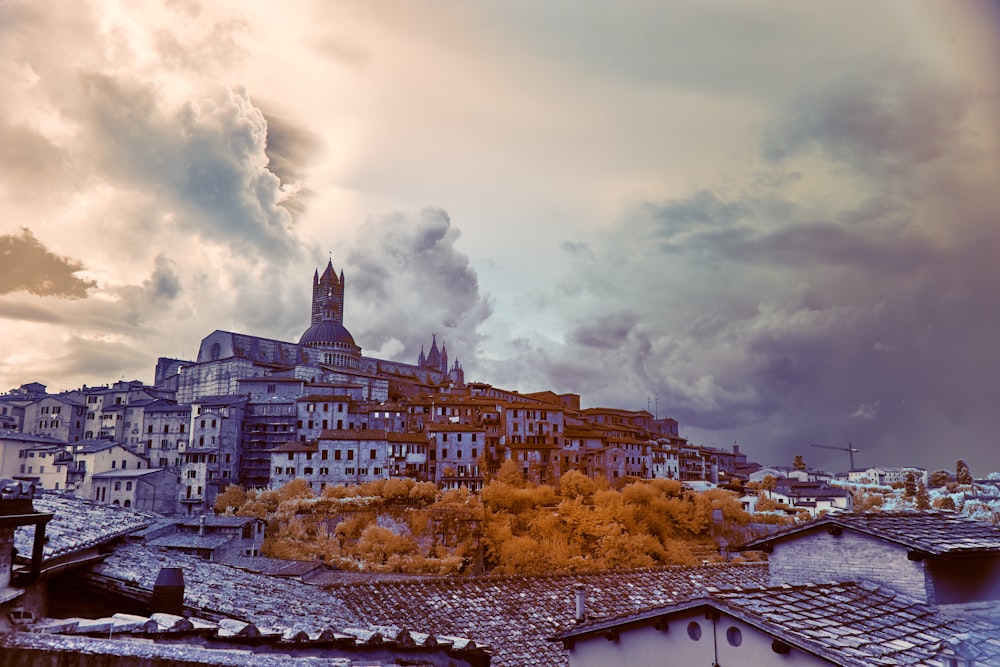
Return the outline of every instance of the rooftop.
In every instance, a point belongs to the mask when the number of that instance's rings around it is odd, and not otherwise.
[[[1000,634],[1000,627],[983,620],[959,620],[945,616],[936,608],[875,584],[848,582],[721,590],[713,589],[704,597],[667,607],[581,625],[558,635],[557,640],[583,636],[625,624],[651,622],[655,619],[702,607],[711,607],[744,621],[791,645],[840,665],[862,667],[900,665],[920,665],[941,664],[933,660],[950,639],[967,634],[985,654],[990,648],[981,638]]]
[[[944,511],[897,511],[887,512],[828,514],[813,522],[793,527],[747,543],[743,549],[757,548],[793,537],[801,533],[829,526],[837,526],[876,537],[927,554],[937,556],[967,555],[985,553],[1000,553],[1000,527],[965,517],[957,513]]]
[[[125,595],[149,594],[160,567],[182,567],[186,585],[185,604],[200,616],[236,618],[263,626],[287,625],[293,620],[309,633],[331,627],[383,625],[410,628],[418,618],[421,631],[441,636],[463,636],[493,648],[493,666],[567,665],[568,657],[562,649],[545,640],[573,622],[575,585],[580,583],[587,587],[588,606],[595,614],[610,616],[658,605],[674,604],[705,593],[706,586],[762,585],[767,581],[767,567],[763,564],[681,567],[593,574],[492,577],[442,577],[400,580],[372,580],[318,587],[286,577],[268,577],[184,554],[131,543],[119,547],[85,576],[92,582]]]
[[[100,504],[78,498],[61,496],[53,493],[44,493],[32,501],[36,512],[54,513],[54,517],[46,527],[43,555],[44,560],[87,549],[140,529],[152,523],[154,515],[110,505]],[[15,546],[20,554],[31,554],[35,530],[34,526],[21,526],[15,531]]]

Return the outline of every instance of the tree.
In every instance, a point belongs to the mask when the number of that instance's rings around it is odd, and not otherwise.
[[[805,470],[807,467],[802,454],[796,454],[794,458],[793,465],[794,470]]]
[[[931,508],[931,499],[926,487],[921,480],[917,485],[915,497],[916,505],[916,509],[921,510],[926,510]]]
[[[247,499],[247,495],[243,488],[237,485],[229,484],[223,492],[216,497],[214,509],[217,514],[224,514],[230,511],[234,512],[246,503]]]
[[[945,486],[949,483],[955,481],[953,474],[948,471],[943,469],[939,469],[930,474],[928,482],[931,487],[941,487]]]
[[[511,459],[505,459],[501,465],[495,479],[512,487],[519,488],[525,485],[524,477],[518,461]]]
[[[915,475],[912,471],[908,471],[905,476],[903,498],[909,500],[915,498],[917,493],[917,483]]]
[[[971,485],[973,482],[973,477],[968,465],[962,460],[958,460],[956,466],[956,482],[961,485]]]

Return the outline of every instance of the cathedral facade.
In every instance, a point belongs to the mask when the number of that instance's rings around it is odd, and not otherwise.
[[[446,348],[438,349],[436,335],[432,337],[431,351],[426,356],[422,350],[416,365],[364,356],[361,348],[344,325],[345,281],[344,272],[336,273],[331,260],[321,275],[318,270],[313,275],[310,323],[297,342],[284,341],[228,331],[217,330],[202,339],[196,362],[160,360],[164,367],[176,372],[177,400],[186,404],[207,396],[237,395],[241,380],[271,376],[296,378],[315,383],[352,385],[365,400],[386,401],[398,392],[407,393],[414,389],[431,390],[453,384],[464,384],[464,377],[458,361],[449,369]],[[158,365],[158,383],[162,379]]]

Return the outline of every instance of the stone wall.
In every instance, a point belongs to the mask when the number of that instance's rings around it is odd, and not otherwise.
[[[922,601],[934,602],[933,584],[922,562],[908,560],[906,547],[847,530],[837,537],[824,530],[817,530],[776,543],[768,558],[771,583],[777,585],[784,583],[819,583],[831,581],[872,581],[914,597]]]

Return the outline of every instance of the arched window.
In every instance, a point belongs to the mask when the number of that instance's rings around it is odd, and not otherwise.
[[[213,343],[210,349],[210,360],[218,360],[221,355],[221,345],[217,342]]]
[[[123,507],[127,508],[131,507],[131,501],[128,499],[126,499],[123,504]]]

